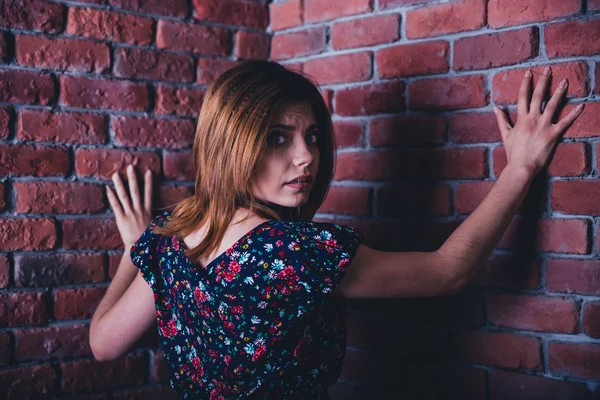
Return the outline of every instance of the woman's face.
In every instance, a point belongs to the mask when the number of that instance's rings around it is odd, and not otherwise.
[[[286,207],[296,207],[306,204],[311,190],[315,182],[319,164],[319,130],[310,104],[302,103],[290,103],[283,106],[276,115],[267,133],[267,146],[255,173],[251,179],[254,194],[257,198]],[[293,182],[297,177],[301,177],[302,182]]]

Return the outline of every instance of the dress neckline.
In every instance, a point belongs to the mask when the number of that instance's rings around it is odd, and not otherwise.
[[[224,256],[228,253],[234,250],[243,240],[247,238],[253,233],[260,228],[276,220],[266,220],[257,225],[252,228],[239,238],[229,247],[204,266],[202,268],[207,269],[217,262]],[[176,235],[176,239],[179,245],[180,251],[179,251],[187,260],[191,264],[196,265],[197,263],[189,258],[185,253],[185,250],[188,249],[186,245],[182,239],[177,236]]]

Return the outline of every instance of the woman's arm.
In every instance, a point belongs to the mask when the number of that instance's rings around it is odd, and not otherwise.
[[[551,121],[566,87],[559,87],[552,97],[542,115],[541,108],[543,96],[547,86],[550,74],[541,76],[529,105],[529,90],[531,75],[525,74],[519,92],[517,123],[511,128],[505,114],[498,109],[494,109],[508,158],[508,163],[489,193],[477,209],[461,224],[436,252],[384,252],[360,246],[343,280],[334,293],[346,297],[402,297],[433,296],[457,292],[471,279],[498,243],[525,196],[534,178],[547,163],[560,134],[569,126],[580,113],[581,109],[574,108],[569,114],[556,124]]]
[[[151,218],[152,175],[148,170],[145,176],[144,193],[144,203],[142,207],[138,185],[132,165],[127,168],[129,188],[131,195],[130,199],[118,174],[112,175],[117,195],[107,186],[107,196],[115,215],[117,226],[124,243],[124,253],[116,273],[92,318],[90,329],[90,346],[96,359],[101,360],[111,359],[121,354],[140,337],[148,329],[155,318],[154,302],[152,290],[141,276],[137,267],[132,264],[129,251],[133,245],[147,227]]]

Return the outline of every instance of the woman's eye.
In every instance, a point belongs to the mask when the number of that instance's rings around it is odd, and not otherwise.
[[[316,133],[309,133],[307,141],[311,144],[316,144],[318,141],[318,134]]]
[[[284,142],[284,140],[282,141],[281,139],[285,139],[285,136],[282,134],[278,132],[274,132],[276,133],[271,133],[268,137],[268,144],[272,145],[276,145],[283,144]]]

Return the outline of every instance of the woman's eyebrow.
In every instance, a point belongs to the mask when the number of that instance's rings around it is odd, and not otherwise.
[[[270,126],[270,129],[278,128],[279,129],[290,130],[294,130],[295,128],[295,126],[280,124],[275,124]],[[318,123],[317,125],[316,123],[311,125],[306,129],[309,130],[314,128],[318,128]]]

